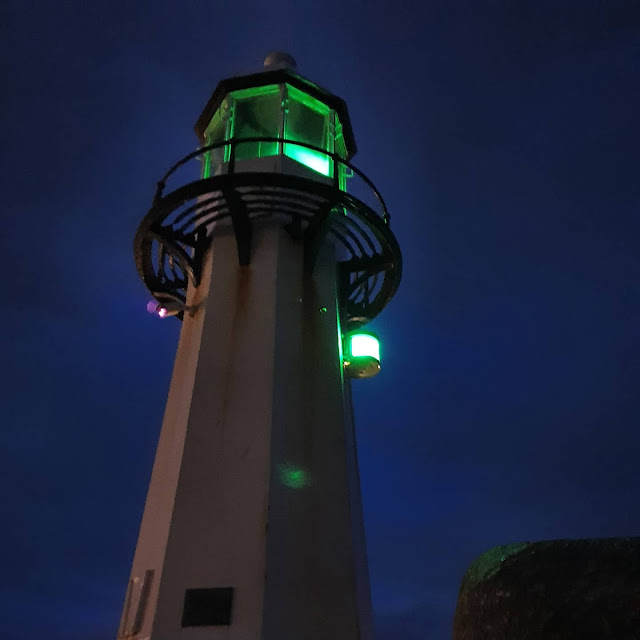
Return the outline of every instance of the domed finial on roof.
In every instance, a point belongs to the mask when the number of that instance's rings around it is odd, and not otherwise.
[[[273,51],[268,53],[264,60],[264,66],[267,70],[287,68],[293,71],[297,71],[297,65],[295,59],[289,53],[278,51]]]

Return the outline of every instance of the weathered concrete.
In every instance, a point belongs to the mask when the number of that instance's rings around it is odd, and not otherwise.
[[[129,640],[369,640],[373,635],[349,384],[343,377],[335,256],[331,244],[322,247],[313,276],[303,271],[303,245],[289,236],[276,216],[254,223],[251,265],[238,267],[236,242],[231,230],[220,225],[206,261],[201,287],[189,289],[189,303],[198,310],[185,314],[172,381],[128,589],[119,637]]]
[[[640,538],[611,538],[607,539],[563,540],[508,545],[494,548],[480,556],[469,568],[461,586],[454,623],[453,640],[534,640],[601,639],[632,640],[640,637]]]

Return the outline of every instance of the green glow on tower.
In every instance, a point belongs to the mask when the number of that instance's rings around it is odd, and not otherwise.
[[[308,485],[308,481],[307,474],[304,469],[289,463],[283,463],[278,465],[278,475],[281,483],[285,486],[294,489],[301,489]]]

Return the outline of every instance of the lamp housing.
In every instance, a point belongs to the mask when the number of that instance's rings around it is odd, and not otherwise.
[[[369,331],[357,330],[349,333],[345,336],[344,343],[344,357],[343,361],[345,371],[349,377],[356,378],[369,378],[378,374],[380,370],[380,343],[378,337],[373,333]]]

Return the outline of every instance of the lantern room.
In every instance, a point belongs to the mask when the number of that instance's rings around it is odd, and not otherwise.
[[[334,157],[340,160],[349,160],[357,152],[346,104],[341,99],[298,75],[290,68],[268,69],[264,72],[225,80],[218,85],[194,128],[202,145],[209,148],[204,155],[203,178],[227,173],[230,161],[234,166],[234,171],[281,172],[324,181],[337,179],[341,190],[345,188],[347,168],[342,164],[334,162]]]

